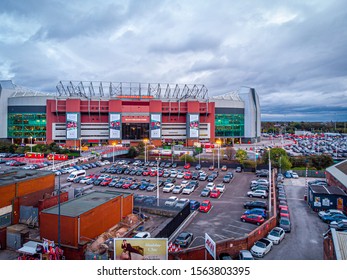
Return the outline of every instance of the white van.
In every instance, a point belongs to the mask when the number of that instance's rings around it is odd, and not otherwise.
[[[67,177],[67,181],[70,182],[72,182],[75,178],[79,177],[86,176],[86,171],[84,170],[80,170],[72,172],[71,172],[69,176]]]

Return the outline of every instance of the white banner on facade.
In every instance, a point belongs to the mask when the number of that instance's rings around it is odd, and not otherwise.
[[[121,139],[121,114],[117,113],[110,113],[109,116],[109,138],[112,139]]]
[[[150,125],[150,138],[153,139],[160,139],[161,137],[161,114],[151,114]]]
[[[78,134],[80,124],[79,123],[79,113],[66,113],[66,139],[69,140],[74,139],[72,140],[77,140],[79,137],[79,132]]]
[[[199,114],[188,114],[188,121],[187,126],[188,134],[189,138],[199,138]]]
[[[216,260],[216,244],[212,239],[206,232],[205,235],[205,249],[210,253],[214,260],[215,258]]]

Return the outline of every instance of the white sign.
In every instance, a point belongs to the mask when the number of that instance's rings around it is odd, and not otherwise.
[[[205,249],[210,253],[214,260],[215,258],[216,260],[216,244],[212,239],[206,232],[205,235]]]
[[[188,117],[189,120],[187,126],[188,124],[189,134],[189,138],[199,138],[199,114],[192,114],[188,115]]]
[[[121,139],[121,115],[119,114],[110,113],[109,116],[109,138],[112,139]]]
[[[325,206],[330,206],[330,200],[328,198],[324,198],[323,200],[322,198],[322,205]]]
[[[161,137],[161,114],[151,114],[150,125],[150,138],[153,139],[160,139]]]
[[[66,113],[66,139],[78,139],[78,125],[79,127],[78,120],[78,113]]]

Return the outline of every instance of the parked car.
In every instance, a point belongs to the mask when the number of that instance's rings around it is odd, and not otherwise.
[[[272,241],[266,238],[261,238],[261,239],[256,242],[255,242],[250,251],[253,256],[256,257],[261,258],[265,256],[271,250],[273,245]]]
[[[231,258],[230,254],[226,253],[220,253],[218,257],[219,260],[232,260],[232,256]]]
[[[215,188],[215,184],[211,182],[207,184],[206,187],[207,188],[211,190],[211,191]]]
[[[199,202],[195,200],[190,200],[190,210],[194,211],[195,210],[199,209],[200,205],[200,202]]]
[[[134,236],[132,237],[135,238],[150,238],[151,236],[152,235],[148,232],[139,232]]]
[[[279,227],[283,228],[285,232],[291,232],[291,223],[290,219],[283,217],[281,217],[279,221]]]
[[[249,201],[244,203],[244,208],[248,209],[259,208],[267,209],[268,208],[267,203],[268,202],[262,201]]]
[[[227,171],[227,169],[228,169],[226,165],[223,165],[221,169],[223,171]]]
[[[201,169],[201,165],[199,164],[198,163],[195,167],[196,170],[200,170]]]
[[[189,245],[193,240],[193,234],[189,232],[181,232],[176,238],[174,242],[174,244],[178,245],[185,248],[189,246]]]
[[[222,183],[220,183],[216,185],[216,189],[218,189],[222,194],[225,190],[225,185]]]
[[[209,170],[214,170],[215,169],[214,165],[210,165],[212,166],[209,166]]]
[[[211,202],[209,200],[205,200],[203,201],[202,201],[201,205],[200,203],[199,211],[202,212],[206,213],[210,211],[212,207]]]
[[[223,183],[230,183],[231,179],[232,178],[228,175],[225,175],[223,178]]]
[[[185,206],[189,204],[190,200],[186,198],[180,198],[179,200],[178,198],[177,204],[176,202],[175,208],[181,208],[181,209],[185,207]]]
[[[326,215],[322,217],[322,219],[324,222],[329,224],[334,221],[338,222],[342,220],[347,219],[347,216],[343,214],[334,214],[330,215]]]
[[[204,197],[208,197],[210,195],[211,191],[209,188],[205,188],[201,191],[200,196]]]
[[[166,200],[164,204],[166,205],[164,206],[168,206],[172,207],[175,206],[178,200],[179,199],[175,196],[170,196],[168,200]]]
[[[254,260],[254,258],[249,250],[240,250],[239,255],[239,260]]]
[[[172,193],[176,194],[180,194],[181,193],[183,189],[182,185],[177,185],[173,188]]]
[[[340,221],[332,221],[330,224],[330,228],[333,228],[339,231],[343,231],[347,230],[347,220],[342,220]]]
[[[266,198],[268,197],[268,193],[266,191],[262,190],[254,190],[256,191],[251,191],[247,192],[247,196],[250,197],[255,197]]]
[[[239,172],[238,173],[242,172],[242,169],[239,165],[237,168],[236,166],[235,172]]]
[[[170,192],[174,189],[175,185],[171,183],[167,183],[163,188],[163,192]]]
[[[252,223],[258,225],[263,224],[265,220],[264,219],[261,215],[253,214],[243,214],[240,219],[241,219],[242,222],[247,222]]]
[[[297,179],[299,178],[298,174],[295,172],[292,173],[292,178]]]
[[[243,213],[245,215],[254,214],[262,216],[265,220],[267,218],[267,214],[265,209],[261,208],[255,208],[247,210]]]
[[[157,189],[157,185],[155,184],[149,184],[146,189],[146,191],[150,192],[151,191],[155,191]]]
[[[290,215],[288,207],[287,208],[281,207],[279,213],[280,217],[285,217],[290,218]]]
[[[284,238],[285,236],[285,232],[283,228],[279,227],[276,227],[272,229],[267,236],[267,239],[271,240],[275,245],[279,244]]]
[[[192,166],[191,165],[190,163],[186,163],[184,166],[184,169],[188,169]]]
[[[320,211],[319,210],[318,215],[321,219],[323,216],[330,215],[328,216],[335,214],[344,214],[343,211],[336,209],[329,209],[325,211]]]
[[[215,188],[211,190],[210,195],[211,198],[219,198],[221,194],[220,190],[216,188]]]
[[[195,189],[196,188],[192,185],[187,185],[187,186],[183,188],[182,193],[183,194],[188,194],[188,195],[192,193]]]

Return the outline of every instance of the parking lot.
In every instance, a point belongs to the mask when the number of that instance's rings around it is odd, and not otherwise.
[[[206,231],[215,241],[230,238],[238,238],[243,236],[256,228],[253,224],[241,222],[240,218],[245,210],[243,206],[244,201],[258,200],[249,198],[245,195],[250,189],[250,182],[257,177],[252,173],[238,173],[233,170],[229,169],[225,171],[219,171],[219,176],[212,182],[216,185],[222,183],[224,175],[228,172],[233,172],[233,177],[230,183],[225,183],[225,190],[218,198],[202,197],[201,192],[209,182],[207,181],[198,181],[199,185],[192,194],[174,194],[171,192],[163,192],[163,185],[159,190],[159,195],[160,199],[167,199],[172,196],[176,196],[179,199],[184,198],[201,202],[206,199],[211,201],[212,207],[210,211],[206,213],[197,212],[197,214],[184,230],[193,233],[194,239],[189,247],[202,245],[204,241],[204,235]],[[138,182],[144,179],[149,180],[149,183],[156,184],[157,176],[144,176],[104,173],[99,172],[106,168],[110,168],[112,164],[87,170],[86,174],[109,174],[110,176],[127,177],[131,177]],[[149,191],[137,189],[133,190],[129,188],[125,189],[121,187],[116,188],[111,186],[93,186],[93,190],[103,191],[108,190],[112,190],[122,192],[134,193],[134,195],[140,195],[157,196],[157,190]],[[195,171],[195,163],[190,169],[184,169],[182,165],[175,168],[163,168],[164,170],[173,170],[185,172],[189,170],[193,174]],[[190,179],[176,179],[174,185],[179,185],[184,181],[193,181]],[[65,183],[68,174],[61,174],[61,183]],[[200,170],[209,175],[214,171],[203,168]],[[77,183],[71,183],[76,188],[85,186],[85,184]],[[159,177],[159,181],[164,181],[168,178]],[[133,164],[129,164],[129,168],[133,168]],[[259,198],[261,200],[267,200]]]

